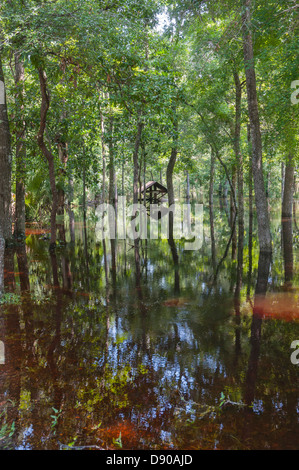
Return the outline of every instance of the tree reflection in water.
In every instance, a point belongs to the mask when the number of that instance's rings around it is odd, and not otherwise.
[[[255,448],[296,448],[297,407],[296,368],[290,361],[290,344],[299,334],[296,316],[285,322],[284,316],[273,318],[268,315],[269,295],[291,295],[294,313],[299,308],[295,290],[284,292],[285,272],[280,269],[283,260],[274,253],[272,261],[263,255],[258,256],[253,246],[251,279],[246,283],[238,281],[234,263],[227,257],[218,269],[217,282],[213,282],[213,266],[208,238],[198,252],[186,252],[179,241],[141,240],[134,244],[123,241],[95,243],[91,229],[82,242],[77,232],[75,245],[67,245],[49,254],[47,243],[34,234],[28,237],[25,245],[15,250],[8,250],[5,258],[5,289],[7,293],[18,294],[17,301],[0,305],[0,339],[5,345],[5,364],[0,364],[0,390],[1,426],[7,424],[8,434],[0,443],[3,448],[40,448],[55,449],[73,442],[77,445],[98,445],[102,448],[115,448],[121,432],[123,448],[232,449]],[[216,247],[220,257],[226,248],[228,231],[225,213],[223,225],[218,222],[215,239],[224,241]],[[244,279],[248,280],[248,267],[244,256]],[[254,281],[256,285],[251,307],[251,286]],[[293,289],[297,281],[293,274]],[[293,259],[293,273],[297,271]],[[88,249],[88,266],[85,258]]]

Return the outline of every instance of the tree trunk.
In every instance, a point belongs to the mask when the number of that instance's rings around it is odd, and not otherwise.
[[[254,62],[253,43],[251,29],[251,16],[252,0],[243,0],[244,11],[242,15],[243,43],[247,94],[248,108],[251,131],[252,153],[252,164],[255,193],[255,199],[257,215],[259,244],[261,252],[272,253],[270,227],[267,202],[265,191],[262,162],[262,141],[261,137],[259,115],[256,84],[256,80]]]
[[[6,100],[6,95],[4,81],[4,77],[1,58],[1,49],[0,52],[0,129],[0,140],[1,144],[0,149],[0,239],[3,238],[8,241],[12,235],[11,204],[11,176],[12,166],[11,143],[11,137],[8,118]]]
[[[138,113],[137,128],[137,132],[135,142],[135,146],[133,156],[134,171],[133,176],[133,204],[138,204],[138,189],[139,177],[138,158],[139,150],[141,142],[142,132],[144,124],[141,119],[141,112]],[[136,278],[136,286],[139,285],[140,279],[140,259],[139,242],[139,238],[134,238],[134,252],[135,256]]]
[[[241,116],[241,108],[242,88],[238,74],[235,70],[234,74],[235,90],[235,119],[234,142],[234,151],[237,162],[238,195],[238,257],[237,278],[237,282],[238,290],[241,288],[243,272],[243,256],[244,234],[244,211],[243,188],[243,159],[240,147]]]
[[[186,184],[187,187],[186,194],[187,203],[191,202],[190,201],[190,182],[189,173],[187,170],[186,175],[187,179]]]
[[[85,163],[84,161],[83,170],[82,184],[83,200],[83,218],[84,228],[86,228],[86,174]]]
[[[141,113],[139,113],[138,116],[137,128],[137,132],[135,142],[135,146],[133,156],[134,171],[133,178],[133,204],[137,204],[138,202],[138,196],[139,174],[139,164],[138,159],[139,149],[141,141],[141,137],[144,124],[141,120]]]
[[[0,238],[0,299],[1,297],[1,296],[4,292],[4,265],[5,247],[5,242],[3,238]]]
[[[70,234],[71,242],[74,243],[75,241],[75,219],[74,212],[72,208],[72,205],[74,197],[74,185],[73,178],[72,175],[69,179],[69,183],[68,206],[69,222],[70,228]]]
[[[285,164],[283,161],[281,164],[281,201],[283,202],[284,193],[284,189],[285,173]]]
[[[144,152],[143,167],[143,182],[144,192],[143,203],[146,208],[146,193],[145,189],[146,183],[146,152]]]
[[[58,191],[58,203],[57,216],[58,214],[60,219],[58,227],[59,229],[59,234],[60,240],[65,243],[66,239],[65,234],[65,223],[64,219],[65,199],[64,181],[66,172],[68,158],[67,143],[59,141],[58,148],[59,158],[62,165],[60,172],[60,187]]]
[[[43,154],[46,158],[48,162],[50,183],[52,195],[51,227],[51,237],[50,248],[54,248],[56,244],[56,216],[58,208],[58,194],[56,184],[55,169],[54,156],[50,150],[46,147],[44,140],[44,136],[46,125],[47,114],[49,109],[50,101],[48,92],[47,87],[47,77],[45,71],[39,67],[38,74],[39,72],[40,87],[42,99],[41,107],[40,120],[40,126],[37,139],[40,148]]]
[[[115,206],[115,179],[116,181],[115,172],[114,152],[113,137],[113,118],[111,115],[109,118],[109,145],[108,143],[109,149],[109,203]]]
[[[294,178],[293,195],[293,223],[296,231],[297,230],[298,230],[297,224],[296,207],[296,173],[294,168]]]
[[[250,146],[251,137],[250,136],[250,127],[248,124],[247,129],[247,134],[249,154],[249,216],[248,239],[248,254],[249,258],[248,267],[248,280],[247,291],[248,297],[250,294],[250,288],[252,272],[252,259],[253,237],[253,183],[252,166],[252,162]]]
[[[102,158],[103,173],[102,180],[102,194],[101,201],[102,205],[105,201],[106,183],[106,150],[104,138],[105,134],[104,118],[102,112],[100,113],[101,123],[101,138]]]
[[[215,161],[216,161],[214,153],[212,149],[211,150],[211,161],[210,172],[209,193],[209,205],[210,225],[211,241],[212,263],[213,269],[215,269],[216,265],[216,248],[215,241],[214,220],[214,210],[213,197],[214,183],[215,165]]]
[[[174,205],[175,201],[174,194],[173,177],[173,173],[177,158],[178,148],[178,120],[176,110],[174,107],[173,111],[174,115],[173,120],[173,138],[171,154],[170,159],[168,163],[166,174],[167,187],[168,193],[168,203],[169,207]],[[171,210],[169,213],[169,237],[173,239],[173,228],[174,220],[173,213]]]
[[[232,241],[232,259],[234,260],[236,259],[237,247],[237,237],[236,224],[234,224],[235,219],[236,215],[236,209],[235,202],[233,198],[233,194],[231,192],[230,199],[230,221],[231,229],[233,230]],[[232,185],[234,193],[235,195],[236,193],[237,179],[237,170],[235,165],[233,166],[232,175]]]
[[[177,158],[178,148],[178,121],[176,112],[176,108],[172,111],[174,112],[173,127],[173,138],[171,154],[170,159],[168,163],[166,175],[168,195],[168,198],[169,206],[173,205],[175,201],[174,194],[173,177],[173,173]]]
[[[293,235],[292,224],[293,202],[294,178],[294,166],[293,157],[294,156],[290,155],[286,163],[285,170],[285,175],[284,190],[282,206],[282,223],[283,245],[283,252],[285,268],[285,279],[286,283],[291,282],[293,277]]]
[[[17,88],[16,101],[21,104],[17,112],[16,133],[16,197],[15,216],[14,237],[24,239],[25,237],[25,189],[26,167],[26,157],[25,134],[24,109],[23,101],[24,99],[24,87],[25,73],[23,64],[20,58],[19,53],[15,53],[15,83]]]
[[[124,159],[122,162],[122,196],[126,195],[125,194],[124,185],[125,187],[125,168]]]

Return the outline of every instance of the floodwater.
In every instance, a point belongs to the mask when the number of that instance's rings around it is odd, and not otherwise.
[[[79,448],[124,449],[298,449],[299,402],[298,397],[298,365],[291,362],[292,342],[299,339],[299,289],[298,234],[294,227],[293,275],[285,282],[284,260],[281,253],[281,228],[279,211],[271,210],[274,251],[272,259],[259,258],[255,235],[253,242],[251,274],[250,269],[247,229],[245,236],[243,284],[236,289],[236,261],[231,259],[231,248],[219,268],[215,280],[211,259],[209,213],[204,213],[204,241],[201,250],[185,251],[183,241],[177,241],[173,247],[167,240],[143,240],[139,245],[139,254],[131,240],[116,242],[96,243],[93,222],[89,223],[85,234],[81,223],[77,223],[75,245],[58,246],[55,254],[49,252],[47,232],[36,226],[28,227],[25,246],[6,251],[4,278],[6,291],[0,305],[0,449],[56,449]],[[215,214],[216,262],[221,260],[229,235],[226,213],[218,208]]]

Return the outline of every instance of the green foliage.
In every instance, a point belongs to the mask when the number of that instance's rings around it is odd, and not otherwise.
[[[58,410],[53,407],[52,406],[52,410],[55,412],[53,413],[55,414],[51,415],[52,421],[51,427],[54,435],[56,434],[56,428],[58,424],[59,418],[61,417],[62,411],[60,410]]]
[[[1,295],[0,296],[0,305],[18,305],[21,303],[21,299],[19,295],[15,293],[12,293],[8,292]]]

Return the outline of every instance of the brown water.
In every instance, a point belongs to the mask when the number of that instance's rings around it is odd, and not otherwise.
[[[42,231],[27,232],[26,248],[6,252],[5,276],[6,290],[12,293],[0,307],[0,338],[5,348],[5,363],[0,365],[0,448],[5,449],[61,449],[67,446],[94,446],[109,449],[298,449],[298,366],[291,363],[291,343],[299,338],[299,270],[296,232],[294,247],[294,274],[292,283],[285,284],[279,218],[275,213],[272,230],[275,248],[268,273],[265,260],[260,261],[258,282],[258,253],[254,239],[252,276],[248,276],[248,246],[244,246],[244,277],[240,296],[236,295],[236,263],[229,254],[220,267],[217,280],[213,281],[208,224],[205,225],[205,239],[202,249],[192,252],[184,251],[182,242],[176,242],[178,263],[167,240],[149,240],[140,244],[140,266],[136,265],[134,248],[132,242],[102,245],[94,242],[94,227],[90,224],[86,244],[81,224],[77,224],[76,244],[58,247],[55,255],[50,253]],[[229,233],[225,213],[216,212],[217,259],[221,259]],[[266,297],[264,287],[265,273],[268,281]],[[261,295],[255,295],[256,287],[262,286]]]

